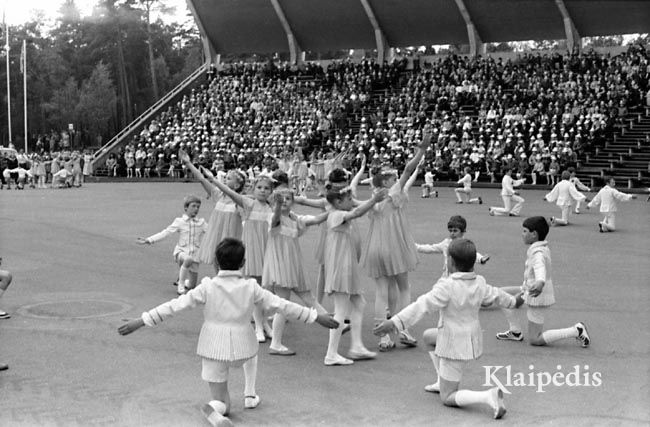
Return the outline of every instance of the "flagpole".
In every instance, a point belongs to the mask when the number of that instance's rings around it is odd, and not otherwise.
[[[29,153],[28,152],[28,126],[27,103],[27,61],[26,40],[23,40],[21,60],[22,60],[23,79],[24,93],[24,134],[25,154]]]
[[[7,98],[8,120],[8,129],[9,143],[12,143],[12,135],[11,112],[11,106],[10,83],[10,62],[9,53],[10,49],[9,42],[9,30],[8,25],[4,19],[4,11],[3,13],[3,22],[5,25],[5,30],[6,42],[5,46],[6,54],[6,65],[7,87]]]

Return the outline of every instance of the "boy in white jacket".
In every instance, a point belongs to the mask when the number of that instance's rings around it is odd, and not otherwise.
[[[502,180],[502,189],[501,194],[504,205],[504,207],[489,207],[489,214],[493,216],[519,216],[525,200],[517,194],[517,193],[513,188],[521,185],[525,182],[525,178],[514,180],[512,178],[513,169],[508,169]]]
[[[202,412],[210,424],[219,427],[232,426],[231,421],[226,417],[230,408],[230,397],[228,389],[228,380],[230,368],[243,366],[245,380],[244,407],[251,410],[259,405],[260,399],[255,390],[257,367],[257,354],[259,346],[254,330],[250,323],[255,305],[261,306],[264,310],[281,313],[293,320],[308,323],[316,322],[327,328],[338,328],[338,322],[326,315],[318,315],[315,309],[302,306],[281,298],[260,287],[255,279],[243,277],[240,270],[244,266],[245,248],[242,242],[233,238],[226,238],[219,243],[216,250],[216,258],[221,271],[212,279],[205,277],[196,288],[181,296],[142,314],[140,318],[131,320],[119,327],[118,332],[122,335],[127,335],[146,325],[152,327],[166,319],[186,309],[203,305],[204,320],[199,337],[197,354],[202,357],[202,379],[208,382],[213,400],[202,406]]]
[[[556,204],[561,210],[561,218],[551,217],[550,221],[553,226],[565,226],[569,224],[569,213],[574,200],[579,203],[587,198],[582,193],[578,192],[574,185],[570,181],[570,171],[563,171],[561,175],[561,181],[557,183],[551,191],[545,195],[544,200],[551,202],[556,202]]]
[[[461,407],[473,404],[483,404],[492,408],[494,419],[500,419],[506,411],[503,401],[503,391],[497,387],[482,391],[475,391],[460,389],[460,381],[469,361],[477,359],[482,355],[482,331],[478,315],[481,305],[495,303],[500,306],[514,308],[523,301],[508,294],[500,289],[488,285],[483,277],[473,272],[476,258],[476,247],[469,239],[454,239],[449,246],[449,266],[451,275],[438,281],[429,292],[423,295],[390,319],[375,327],[373,332],[377,335],[404,330],[419,321],[425,314],[440,311],[442,325],[439,329],[439,338],[434,352],[430,352],[439,378],[439,390],[442,402],[447,406]]]
[[[546,240],[550,227],[543,216],[528,217],[523,223],[523,230],[522,237],[524,244],[528,245],[527,258],[525,263],[524,278],[522,286],[513,292],[523,292],[523,298],[527,306],[529,344],[535,346],[545,346],[556,341],[569,338],[575,338],[581,342],[582,347],[589,347],[590,339],[585,323],[580,322],[570,327],[559,329],[544,330],[544,323],[550,308],[555,302],[551,265],[550,249]],[[523,341],[523,334],[512,310],[504,307],[503,311],[509,324],[509,330],[496,334],[497,339],[502,340]],[[507,292],[514,291],[510,287]]]
[[[199,263],[197,258],[197,254],[204,235],[207,230],[207,224],[203,218],[197,218],[198,213],[201,205],[201,201],[197,196],[189,195],[184,200],[184,215],[178,217],[165,229],[160,232],[146,238],[138,238],[136,243],[150,245],[160,241],[175,233],[179,233],[179,239],[174,249],[173,254],[174,259],[179,267],[179,279],[177,283],[177,292],[179,295],[196,286],[198,275]]]
[[[611,177],[607,177],[605,181],[607,183],[597,194],[591,202],[587,205],[587,209],[600,204],[600,211],[604,216],[603,221],[598,223],[599,230],[601,233],[615,231],[616,227],[615,222],[615,213],[617,210],[617,201],[627,201],[636,199],[635,195],[626,194],[615,189],[615,180]]]

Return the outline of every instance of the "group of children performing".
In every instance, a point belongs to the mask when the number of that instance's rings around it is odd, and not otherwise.
[[[375,358],[377,354],[366,348],[362,340],[362,321],[365,304],[361,280],[362,269],[375,281],[374,334],[379,337],[379,351],[389,351],[397,345],[416,346],[417,342],[408,329],[429,313],[440,312],[438,325],[423,334],[438,380],[424,389],[439,394],[444,405],[461,407],[480,403],[490,408],[497,419],[506,413],[500,388],[479,391],[460,389],[460,382],[467,363],[482,356],[482,334],[478,310],[491,305],[502,307],[510,329],[496,334],[497,339],[521,341],[524,335],[513,310],[526,303],[529,343],[538,346],[573,337],[587,348],[591,340],[583,322],[562,329],[544,330],[545,317],[555,302],[548,241],[549,223],[543,216],[528,217],[523,223],[522,240],[528,247],[522,286],[499,288],[488,285],[484,277],[473,272],[475,263],[487,263],[489,256],[478,253],[473,242],[464,238],[467,222],[460,216],[453,216],[448,223],[449,237],[436,245],[415,244],[405,212],[412,176],[430,142],[430,135],[425,137],[400,177],[394,170],[382,169],[372,174],[373,195],[367,200],[358,200],[356,190],[361,174],[350,180],[347,172],[338,168],[329,172],[325,198],[315,199],[298,198],[289,188],[286,172],[256,178],[251,195],[244,195],[245,177],[237,171],[230,171],[222,184],[206,168],[197,169],[182,150],[179,159],[191,170],[216,204],[207,223],[197,216],[202,200],[190,195],[184,200],[185,213],[164,230],[138,242],[152,244],[176,232],[181,235],[172,255],[179,266],[178,298],[166,302],[121,326],[118,333],[126,335],[143,326],[152,326],[185,309],[204,304],[204,320],[196,352],[202,357],[202,378],[209,383],[212,400],[203,406],[204,415],[213,426],[231,425],[228,415],[231,404],[228,389],[229,368],[243,366],[245,381],[244,408],[255,408],[261,401],[255,389],[259,343],[271,338],[269,353],[286,357],[296,353],[281,342],[287,319],[321,325],[330,329],[324,365],[352,365],[355,361]],[[443,273],[432,289],[412,302],[408,273],[416,269],[417,253],[441,253],[445,256]],[[299,240],[309,226],[322,226],[316,256],[320,267],[315,297],[307,282]],[[553,220],[559,226],[564,220],[565,192],[578,199],[562,180],[546,198],[563,206],[563,217]],[[217,275],[197,282],[198,264],[213,264]],[[618,196],[611,190],[603,190],[589,203],[605,205]],[[316,208],[321,212],[314,215],[299,215],[292,210],[295,202]],[[339,341],[348,328],[352,344],[346,356],[339,354]],[[356,220],[366,214],[369,220],[368,235],[362,240]],[[332,299],[335,313],[331,316],[321,304],[324,293]],[[604,220],[601,229],[613,228],[613,214]],[[288,301],[293,292],[304,305]],[[506,214],[513,213],[512,205],[506,204]],[[509,193],[514,180],[506,179]],[[271,326],[266,319],[274,313]],[[505,200],[514,194],[502,194]]]

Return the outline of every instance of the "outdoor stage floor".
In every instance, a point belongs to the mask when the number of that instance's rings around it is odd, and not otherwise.
[[[195,351],[203,311],[188,311],[155,328],[146,328],[124,338],[116,332],[121,322],[176,296],[171,284],[177,275],[171,254],[177,238],[173,237],[152,247],[136,245],[136,237],[145,237],[163,229],[182,213],[182,198],[189,193],[205,195],[198,183],[101,183],[70,190],[0,191],[0,253],[4,268],[13,272],[13,283],[0,301],[1,308],[13,314],[10,320],[0,320],[0,361],[11,365],[8,371],[0,372],[0,426],[205,426],[198,407],[209,399],[209,389],[200,377],[201,362]],[[620,204],[615,233],[598,234],[599,213],[583,210],[568,228],[552,228],[549,236],[557,303],[548,315],[546,327],[567,327],[581,320],[588,325],[593,344],[586,350],[570,339],[542,349],[518,342],[497,342],[493,335],[508,326],[498,309],[480,313],[484,336],[484,356],[469,366],[462,384],[470,389],[484,389],[486,366],[510,366],[513,372],[571,373],[578,366],[582,374],[601,374],[601,386],[546,386],[543,393],[531,386],[507,387],[513,393],[505,397],[508,411],[500,425],[649,425],[650,419],[649,308],[650,298],[650,205],[642,195],[639,200]],[[341,368],[322,365],[329,333],[324,328],[291,322],[285,331],[285,344],[299,353],[292,357],[268,356],[268,343],[260,345],[257,391],[263,401],[256,410],[243,410],[243,371],[233,369],[230,384],[233,403],[231,419],[236,425],[315,426],[419,426],[436,424],[481,425],[492,422],[490,412],[484,408],[460,409],[444,407],[437,396],[422,391],[434,379],[432,363],[422,346],[379,354],[376,359]],[[456,205],[452,188],[440,188],[440,198],[420,199],[419,189],[412,189],[409,216],[417,243],[439,242],[447,235],[446,222],[453,213],[467,217],[468,235],[491,260],[476,270],[495,286],[512,286],[521,284],[526,248],[521,239],[522,218],[488,216],[487,207],[501,203],[498,189],[475,189],[485,205]],[[410,275],[414,298],[429,290],[442,271],[442,256],[422,255],[417,270]],[[558,208],[542,200],[544,191],[524,190],[523,216],[560,214]],[[374,291],[372,281],[363,277],[368,302],[364,318],[364,340],[370,349],[377,350],[377,340],[372,334]],[[316,267],[313,256],[318,229],[313,228],[301,240],[308,280],[315,283]],[[414,327],[418,339],[424,329],[434,324],[431,318]],[[214,203],[205,200],[200,215],[207,219]],[[211,267],[201,266],[201,276],[214,274]],[[350,338],[343,337],[341,353],[346,353]],[[364,236],[368,220],[362,219],[360,224]],[[503,369],[496,375],[503,383],[506,379]]]

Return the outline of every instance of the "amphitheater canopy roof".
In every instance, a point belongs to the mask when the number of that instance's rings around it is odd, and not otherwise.
[[[217,53],[264,53],[289,51],[287,34],[272,0],[187,0],[204,35]],[[305,51],[326,51],[344,49],[372,49],[376,47],[375,31],[362,0],[277,0],[276,4],[284,15],[298,46]],[[387,43],[391,47],[468,43],[467,25],[456,0],[367,0]],[[566,36],[563,17],[555,0],[461,0],[481,40],[486,43],[523,40],[562,39]],[[650,1],[640,0],[562,0],[580,37],[650,32]]]

